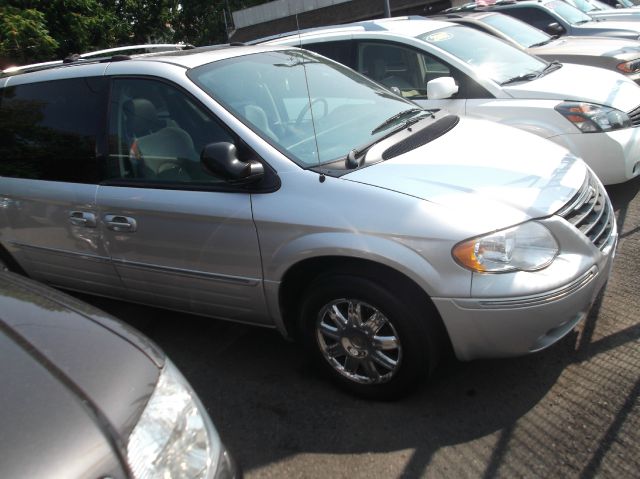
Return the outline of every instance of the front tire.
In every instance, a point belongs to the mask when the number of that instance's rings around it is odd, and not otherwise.
[[[359,396],[385,400],[399,398],[418,386],[428,377],[438,360],[442,339],[437,324],[439,320],[432,305],[421,295],[412,294],[413,289],[405,289],[395,284],[385,284],[383,280],[347,274],[333,274],[319,277],[308,288],[300,307],[300,328],[303,347],[317,366],[340,386]]]

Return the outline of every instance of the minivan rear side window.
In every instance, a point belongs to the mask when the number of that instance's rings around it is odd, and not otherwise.
[[[99,181],[96,153],[97,140],[104,125],[104,99],[106,80],[102,78],[76,78],[11,86],[3,88],[0,106],[0,176],[82,183],[95,183]]]

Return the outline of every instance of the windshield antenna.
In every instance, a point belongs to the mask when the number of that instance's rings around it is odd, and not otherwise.
[[[306,68],[306,64],[304,56],[302,60],[302,64],[305,80],[309,109],[311,121],[313,131],[318,163],[320,163],[320,156],[317,135],[314,116],[313,111],[313,105],[309,88],[309,83]],[[296,13],[295,17],[296,21],[296,25],[298,34],[299,43],[299,47],[302,48],[302,44],[301,40],[300,29],[298,19],[298,14]]]

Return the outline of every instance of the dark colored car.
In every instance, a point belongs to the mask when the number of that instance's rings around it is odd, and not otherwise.
[[[624,74],[637,83],[640,82],[640,41],[594,36],[563,36],[559,38],[552,36],[513,17],[497,12],[487,12],[463,11],[428,17],[431,19],[448,21],[469,27],[490,34],[521,48],[531,55],[535,55],[549,61],[559,61],[563,63],[575,63],[609,69]]]
[[[601,0],[602,2],[615,8],[634,8],[640,6],[640,0]]]
[[[239,474],[200,401],[177,369],[154,344],[129,327],[89,305],[21,276],[7,272],[0,258],[0,354],[2,391],[0,395],[0,477],[5,478],[177,478],[235,478]]]
[[[512,16],[552,35],[596,36],[600,36],[638,40],[640,35],[640,25],[636,22],[596,20],[576,8],[561,0],[527,0],[521,1],[503,0],[488,6],[478,6],[474,4],[469,4],[445,10],[445,13],[460,11],[495,11]]]

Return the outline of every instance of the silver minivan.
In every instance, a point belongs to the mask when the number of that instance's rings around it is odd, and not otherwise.
[[[349,69],[313,53],[289,47],[220,46],[146,56],[71,62],[60,66],[26,69],[0,77],[0,259],[10,268],[59,287],[208,316],[269,327],[300,341],[318,367],[342,386],[364,397],[390,398],[405,393],[426,377],[450,348],[460,360],[519,355],[541,350],[567,334],[584,316],[608,278],[617,241],[615,217],[603,185],[583,162],[557,145],[523,131],[493,123],[420,108]]]

